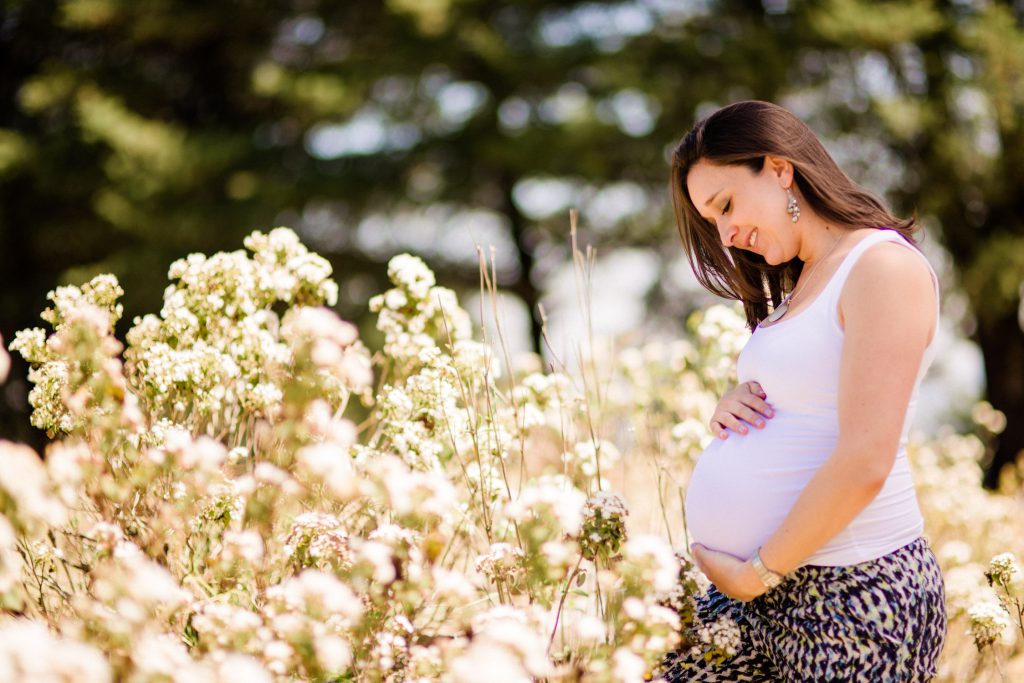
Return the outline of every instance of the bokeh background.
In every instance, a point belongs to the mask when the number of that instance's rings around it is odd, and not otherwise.
[[[553,348],[583,336],[570,253],[569,208],[579,209],[579,243],[597,250],[590,284],[596,333],[635,342],[679,332],[689,311],[711,302],[694,281],[673,223],[668,196],[668,153],[700,117],[732,101],[754,98],[778,102],[808,122],[847,173],[925,225],[923,247],[945,280],[942,351],[923,391],[921,429],[962,424],[980,396],[1007,415],[1007,428],[989,443],[988,487],[1024,447],[1024,2],[643,0],[578,2],[542,0],[6,0],[0,7],[0,332],[8,344],[17,329],[38,325],[47,290],[114,272],[126,288],[124,326],[136,315],[159,310],[168,264],[187,253],[237,249],[248,232],[286,224],[333,264],[342,291],[337,309],[374,343],[366,299],[385,288],[387,259],[405,250],[420,255],[475,311],[479,293],[479,249],[493,264],[506,305],[508,343],[515,349],[540,349],[542,303]],[[17,359],[0,397],[0,435],[39,446],[45,437],[28,424],[26,367]]]

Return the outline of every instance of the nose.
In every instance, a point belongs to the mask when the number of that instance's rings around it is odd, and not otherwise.
[[[718,222],[717,227],[723,246],[728,247],[732,247],[738,234],[738,229],[727,221],[725,217],[721,217],[723,218]]]

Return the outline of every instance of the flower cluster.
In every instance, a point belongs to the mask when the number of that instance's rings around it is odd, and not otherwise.
[[[378,314],[377,328],[385,335],[384,352],[400,366],[417,358],[423,351],[468,339],[471,333],[471,324],[467,313],[459,306],[457,297],[452,290],[436,285],[434,275],[422,260],[412,255],[404,254],[392,259],[388,267],[388,276],[395,287],[369,300],[370,311]]]
[[[497,584],[502,582],[513,587],[522,580],[523,570],[523,559],[525,555],[523,550],[508,543],[493,543],[490,548],[489,552],[478,557],[475,561],[475,569],[486,576],[492,581]]]
[[[967,611],[970,622],[969,632],[978,648],[982,649],[997,642],[1009,643],[1013,641],[1012,623],[1007,613],[998,602],[978,602]]]
[[[998,585],[1008,589],[1012,587],[1020,573],[1020,569],[1014,554],[1008,552],[999,554],[990,560],[989,568],[985,575],[991,585]]]
[[[52,436],[69,434],[86,426],[89,421],[106,416],[112,409],[107,398],[125,398],[126,391],[118,355],[123,347],[113,336],[113,328],[123,312],[117,300],[124,292],[112,275],[99,275],[81,287],[68,286],[57,288],[46,296],[54,304],[43,312],[42,318],[53,326],[54,332],[48,338],[43,328],[31,328],[17,333],[11,349],[20,353],[30,365],[29,381],[34,385],[28,398],[33,407],[32,424]],[[133,409],[129,416],[136,417]]]
[[[354,327],[319,307],[336,303],[337,285],[329,279],[331,266],[324,258],[308,252],[291,230],[277,227],[268,234],[255,232],[244,241],[252,257],[241,251],[206,256],[195,253],[172,264],[168,275],[174,282],[166,289],[161,314],[137,318],[127,336],[126,373],[150,412],[199,430],[219,432],[250,420],[275,416],[285,398],[280,377],[299,373],[307,381],[296,384],[296,393],[317,380],[327,386],[323,398],[336,407],[343,406],[350,392],[363,393],[373,381],[368,354],[358,341]],[[284,320],[277,311],[279,306],[288,306]]]
[[[693,332],[697,347],[701,350],[703,381],[723,389],[731,385],[735,372],[735,360],[751,334],[737,308],[718,304],[709,307],[688,321],[688,325]],[[724,391],[717,391],[716,395],[720,396]]]
[[[583,513],[583,522],[580,534],[580,546],[584,557],[591,560],[599,558],[605,560],[617,554],[627,537],[625,519],[628,513],[625,503],[619,495],[600,491],[587,501]]]
[[[45,462],[26,447],[3,446],[9,466],[0,477],[0,596],[88,648],[94,648],[112,679],[220,679],[233,669],[255,680],[355,678],[362,680],[476,680],[483,663],[503,662],[510,676],[555,678],[581,666],[595,680],[623,680],[639,667],[648,670],[678,642],[679,616],[661,604],[679,570],[668,544],[644,534],[627,543],[625,500],[601,490],[621,456],[614,442],[599,435],[580,439],[587,401],[567,374],[530,371],[507,377],[491,348],[472,339],[468,315],[418,258],[400,255],[388,266],[393,288],[371,302],[386,344],[376,361],[387,381],[373,397],[368,391],[376,370],[354,327],[327,309],[337,295],[327,262],[306,251],[291,231],[281,228],[246,239],[247,252],[193,255],[172,264],[161,312],[137,319],[128,334],[122,369],[111,325],[120,313],[116,281],[103,276],[78,289],[59,289],[45,318],[55,329],[22,332],[14,346],[34,364],[36,423],[66,437],[52,446]],[[344,414],[351,395],[360,395],[371,412],[362,434]],[[593,656],[572,664],[571,648],[583,642]],[[558,458],[557,443],[576,443],[569,459]]]
[[[582,376],[529,354],[503,367],[505,355],[474,339],[468,315],[419,258],[404,254],[387,269],[393,287],[371,301],[385,348],[371,357],[353,326],[330,311],[337,293],[328,262],[307,250],[289,229],[249,236],[242,252],[190,256],[172,264],[161,312],[136,319],[124,347],[113,335],[122,290],[110,275],[53,292],[44,319],[53,328],[21,331],[11,347],[30,361],[34,423],[57,437],[42,457],[27,447],[0,441],[0,680],[168,681],[299,680],[424,681],[529,680],[607,682],[651,680],[669,653],[693,649],[718,662],[738,652],[741,633],[730,618],[701,623],[695,605],[708,584],[689,558],[671,550],[686,535],[678,511],[695,459],[710,438],[705,426],[747,333],[736,307],[713,307],[690,318],[688,338],[587,355]],[[1005,648],[1021,612],[1019,554],[1023,536],[1017,499],[978,487],[985,437],[999,427],[998,415],[983,407],[974,411],[979,435],[946,433],[911,448],[922,509],[945,572],[953,639],[970,648]],[[950,665],[949,682],[970,675]]]
[[[712,622],[700,624],[696,630],[698,641],[703,647],[703,651],[711,655],[705,654],[709,661],[721,663],[736,654],[741,644],[741,636],[739,628],[735,621],[728,616],[722,615]]]

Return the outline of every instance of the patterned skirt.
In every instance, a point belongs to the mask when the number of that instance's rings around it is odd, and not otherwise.
[[[659,675],[668,682],[783,682],[792,683],[858,681],[877,683],[929,681],[935,674],[946,634],[944,586],[938,563],[925,538],[919,538],[906,546],[872,561],[846,566],[803,566],[788,576],[784,583],[748,603],[732,600],[712,587],[698,602],[698,618],[707,623],[727,614],[738,624],[741,634],[739,653],[720,665],[707,663],[699,650],[674,653],[665,662]]]

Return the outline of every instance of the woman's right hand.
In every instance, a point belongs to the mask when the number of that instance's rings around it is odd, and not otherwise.
[[[749,424],[761,430],[766,424],[766,420],[774,416],[774,409],[767,401],[767,396],[757,381],[747,381],[725,393],[717,405],[709,423],[714,434],[724,440],[728,438],[728,429],[746,435]]]

